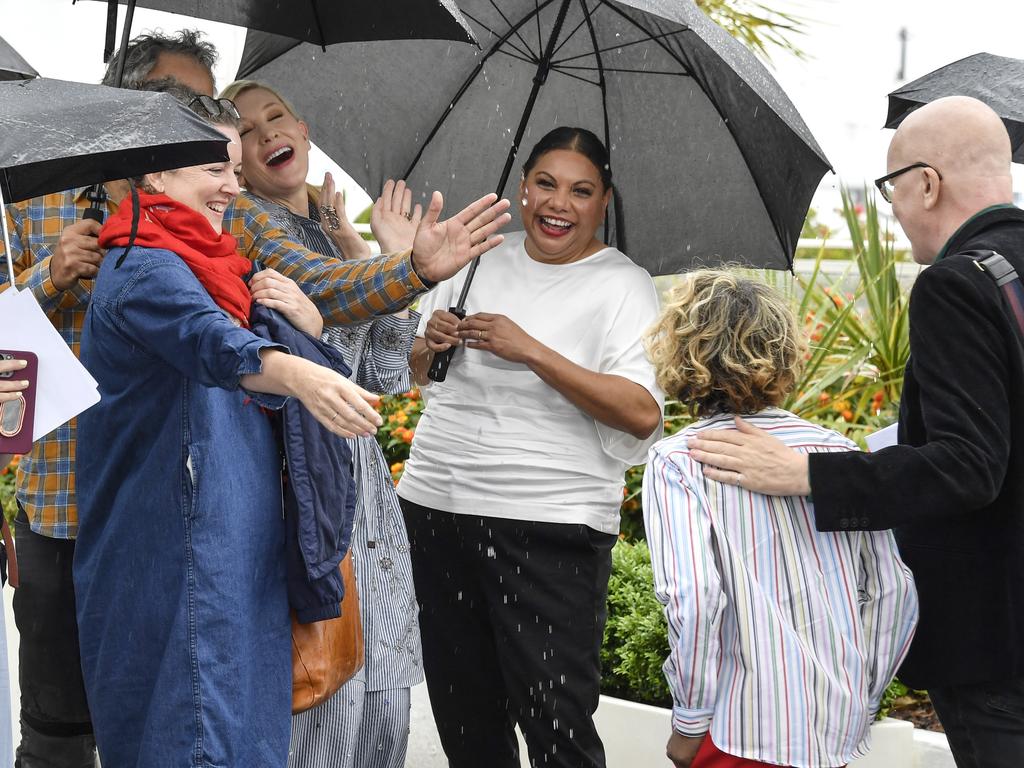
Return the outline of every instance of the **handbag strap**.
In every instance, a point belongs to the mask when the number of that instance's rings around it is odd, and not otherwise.
[[[1002,293],[1005,300],[1016,320],[1020,332],[1024,337],[1024,285],[1015,269],[1002,255],[994,251],[969,251],[961,253],[975,261],[975,265],[993,280]]]

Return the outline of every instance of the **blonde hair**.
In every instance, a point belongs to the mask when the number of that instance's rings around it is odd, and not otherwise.
[[[219,97],[229,99],[233,102],[242,94],[251,90],[263,90],[267,92],[280,102],[285,109],[297,120],[302,120],[292,103],[274,87],[264,82],[242,79],[233,81],[222,90]],[[314,206],[319,206],[320,188],[307,183],[307,193]]]
[[[806,342],[786,301],[770,287],[728,270],[705,269],[686,273],[670,292],[668,302],[656,324],[646,334],[644,342],[655,368],[658,384],[666,394],[681,401],[696,418],[721,413],[754,413],[766,407],[780,405],[793,389],[802,371]]]

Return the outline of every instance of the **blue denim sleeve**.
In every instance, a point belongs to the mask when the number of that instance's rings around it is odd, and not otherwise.
[[[160,358],[183,375],[207,385],[233,390],[238,388],[240,376],[261,372],[260,350],[267,348],[287,349],[258,337],[248,330],[237,326],[217,305],[185,264],[179,258],[166,258],[167,254],[155,251],[153,256],[139,263],[124,283],[116,297],[115,314],[123,332],[151,354]]]

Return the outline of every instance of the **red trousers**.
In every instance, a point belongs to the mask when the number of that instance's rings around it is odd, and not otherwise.
[[[726,754],[720,750],[714,745],[709,733],[704,739],[692,763],[690,768],[780,768],[776,765]]]

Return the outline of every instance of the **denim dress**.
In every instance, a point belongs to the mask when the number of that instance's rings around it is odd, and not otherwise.
[[[100,269],[83,329],[81,360],[98,382],[102,401],[79,417],[77,479],[80,524],[74,567],[83,674],[102,764],[116,768],[208,768],[285,766],[288,754],[291,695],[290,629],[286,585],[279,454],[268,419],[254,399],[239,389],[239,377],[260,371],[259,350],[275,346],[238,327],[214,302],[187,266],[172,252],[134,247],[120,268],[113,268],[123,248],[110,249]],[[263,397],[261,404],[279,408],[283,398]]]

